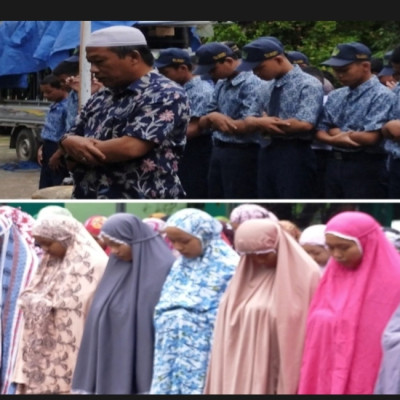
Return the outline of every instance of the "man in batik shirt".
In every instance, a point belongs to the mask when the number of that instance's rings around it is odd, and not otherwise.
[[[182,88],[153,69],[154,58],[141,31],[132,27],[115,26],[93,31],[86,44],[86,56],[91,65],[91,71],[105,87],[90,98],[83,108],[74,126],[60,141],[60,145],[75,164],[72,170],[74,182],[72,198],[81,199],[95,198],[100,199],[176,199],[185,197],[185,193],[177,173],[179,160],[186,144],[186,131],[190,116],[190,109],[187,96]]]

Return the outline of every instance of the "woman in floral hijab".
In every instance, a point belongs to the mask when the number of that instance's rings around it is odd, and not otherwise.
[[[43,252],[39,267],[26,289],[20,294],[18,303],[22,310],[24,321],[13,380],[17,385],[17,394],[66,394],[70,392],[71,381],[82,336],[85,320],[95,291],[107,263],[108,257],[80,222],[72,217],[56,215],[38,219],[31,230],[36,242],[42,248]]]

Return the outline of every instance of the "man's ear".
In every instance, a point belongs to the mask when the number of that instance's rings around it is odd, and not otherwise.
[[[231,66],[236,60],[235,58],[231,57],[230,58],[229,56],[225,58],[225,61],[229,61],[228,62]]]
[[[190,71],[191,70],[187,64],[181,64],[179,67],[179,69],[186,71]]]
[[[276,59],[279,64],[283,64],[281,63],[284,62],[285,58],[287,59],[287,57],[286,57],[282,54],[279,54],[273,58]]]
[[[126,56],[131,57],[132,60],[136,62],[140,60],[141,60],[142,57],[141,56],[140,52],[137,50],[133,50]]]

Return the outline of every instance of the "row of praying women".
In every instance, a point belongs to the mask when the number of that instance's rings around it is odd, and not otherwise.
[[[374,394],[400,394],[400,341],[395,339],[400,323],[400,255],[380,224],[371,215],[357,211],[339,212],[326,223],[308,227],[302,231],[288,221],[283,221],[260,205],[244,204],[235,208],[225,223],[199,209],[184,208],[163,219],[153,217],[142,219],[130,213],[120,212],[107,217],[95,216],[83,224],[60,208],[40,212],[36,219],[20,210],[7,206],[0,206],[1,292],[1,394]]]

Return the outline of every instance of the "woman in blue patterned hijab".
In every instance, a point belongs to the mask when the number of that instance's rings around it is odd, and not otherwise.
[[[215,318],[221,296],[225,290],[238,264],[239,256],[221,237],[222,226],[218,220],[201,210],[189,208],[175,212],[167,221],[165,231],[168,238],[181,255],[174,263],[164,284],[159,301],[155,309],[154,321],[155,327],[155,344],[153,376],[150,394],[201,394],[203,390],[211,346]]]

